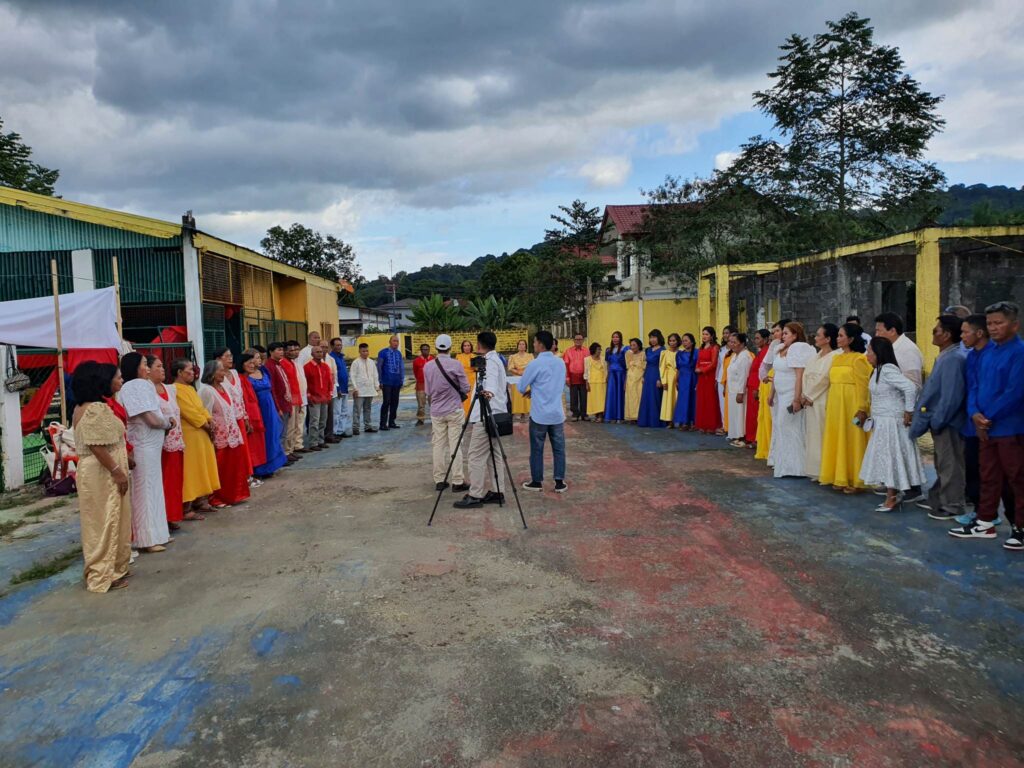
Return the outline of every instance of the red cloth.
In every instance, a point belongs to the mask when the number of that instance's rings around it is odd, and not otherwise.
[[[58,386],[58,370],[55,369],[21,410],[21,428],[23,436],[37,431],[44,420]],[[65,372],[70,375],[82,361],[91,360],[102,363],[117,364],[117,351],[112,349],[74,349],[65,351]],[[56,355],[21,355],[18,359],[18,368],[27,369],[56,366]]]
[[[268,358],[265,365],[270,379],[272,392],[276,409],[283,413],[291,413],[292,407],[291,395],[285,369],[280,363],[272,358]]]
[[[330,402],[333,392],[333,378],[330,368],[325,363],[310,359],[303,368],[307,384],[307,399],[310,404],[324,404]]]
[[[435,359],[433,355],[429,355],[426,359],[419,355],[414,359],[412,367],[416,384],[415,387],[416,391],[425,391],[425,387],[424,366]]]
[[[284,358],[279,362],[288,380],[291,401],[294,406],[300,406],[302,403],[301,390],[298,375],[298,370],[294,361]]]
[[[234,448],[228,447],[216,450],[216,461],[221,487],[210,496],[210,503],[236,504],[249,498],[250,494],[248,483],[248,470],[249,456],[245,445],[240,445]]]
[[[168,522],[181,522],[183,518],[183,477],[184,451],[162,451],[161,459],[163,484],[165,499],[166,516]]]
[[[259,407],[258,399],[248,377],[243,375],[240,378],[246,412],[252,432],[246,435],[246,443],[250,458],[250,463],[254,467],[266,464],[265,427]]]
[[[578,348],[574,346],[568,349],[563,355],[563,361],[566,365],[567,377],[567,382],[571,385],[581,385],[585,383],[584,374],[585,360],[589,355],[589,351],[582,347]]]
[[[106,398],[105,396],[104,401],[112,411],[126,427],[128,418],[126,410],[119,402],[112,398]],[[125,430],[126,449],[130,454],[133,450],[133,446],[127,439],[127,435]]]
[[[718,384],[716,375],[719,349],[715,344],[700,349],[696,366],[697,379],[695,417],[694,424],[695,428],[701,431],[710,432],[720,429],[722,424],[718,394]]]
[[[747,443],[755,443],[757,435],[757,427],[760,404],[757,398],[759,390],[757,387],[753,388],[748,387],[746,391],[746,414],[745,433],[744,438]]]
[[[746,389],[758,389],[761,383],[760,376],[760,367],[769,350],[769,344],[766,343],[757,354],[752,364],[747,378]]]
[[[981,480],[981,491],[979,504],[977,509],[979,520],[991,522],[997,519],[999,503],[1003,494],[1004,484],[1014,494],[1015,510],[1005,509],[1007,519],[1017,526],[1024,526],[1024,434],[1004,437],[992,437],[979,443],[979,464]]]

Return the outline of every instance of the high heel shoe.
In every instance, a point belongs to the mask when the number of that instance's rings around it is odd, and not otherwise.
[[[894,497],[892,506],[889,506],[887,501],[879,505],[875,510],[877,512],[901,512],[903,508],[904,494],[900,493]]]

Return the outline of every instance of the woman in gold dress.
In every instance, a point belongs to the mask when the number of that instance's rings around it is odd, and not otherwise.
[[[528,364],[534,360],[534,356],[528,352],[527,341],[520,339],[517,344],[517,352],[509,358],[508,373],[512,376],[522,376]],[[517,387],[511,385],[511,413],[522,421],[527,421],[530,410],[530,398],[519,393]]]
[[[626,373],[625,394],[625,421],[635,424],[638,418],[646,358],[641,341],[637,338],[632,338],[629,344],[629,349],[625,354]]]

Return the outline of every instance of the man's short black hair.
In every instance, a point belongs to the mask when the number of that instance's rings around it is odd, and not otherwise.
[[[477,342],[487,350],[489,351],[494,350],[497,344],[497,339],[496,334],[490,331],[483,331],[477,335]]]
[[[363,349],[367,349],[369,348],[369,344],[364,342],[365,343],[360,343],[358,348],[361,350]]]
[[[75,402],[81,404],[96,402],[102,402],[104,397],[112,397],[111,383],[118,369],[115,365],[107,363],[101,363],[93,361],[85,361],[77,366],[72,378],[71,387]]]
[[[1019,306],[1015,303],[1010,301],[999,301],[985,308],[985,314],[1001,313],[1011,322],[1017,320],[1020,310]]]
[[[977,331],[981,331],[986,336],[988,336],[987,323],[986,315],[982,314],[972,314],[963,320],[963,322],[968,324]]]
[[[875,317],[875,323],[882,323],[886,330],[895,330],[898,335],[903,335],[905,327],[902,318],[896,313],[887,312],[882,313]]]
[[[420,350],[427,349],[429,352],[430,346],[430,345],[425,343],[420,345]]]
[[[268,352],[272,354],[275,350],[285,348],[285,343],[278,341],[274,341],[269,344],[268,348]]]
[[[756,334],[762,338],[762,339],[767,340],[771,338],[771,334],[769,330],[764,328],[756,330]]]
[[[553,345],[554,339],[552,333],[546,330],[539,330],[535,336],[535,340],[539,341],[546,351],[550,351]]]
[[[949,314],[937,317],[937,321],[944,331],[949,333],[952,343],[958,343],[961,338],[962,321],[955,315]]]
[[[287,340],[285,344],[286,349],[295,348],[300,348],[301,346],[297,340]]]
[[[861,318],[857,315],[850,315],[845,318],[845,323],[855,323],[859,325],[861,324]]]
[[[330,345],[333,346],[335,342],[340,342],[343,340],[339,337],[335,337],[331,339],[330,340]]]
[[[262,355],[266,355],[268,351],[267,348],[257,344],[255,344],[251,347]]]

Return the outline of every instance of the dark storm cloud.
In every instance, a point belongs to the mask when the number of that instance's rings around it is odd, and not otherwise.
[[[670,76],[684,78],[698,71],[711,99],[715,85],[772,69],[779,43],[792,31],[812,33],[849,10],[848,2],[826,0],[808,9],[758,2],[681,3],[664,0],[559,3],[548,0],[485,2],[466,0],[395,1],[269,0],[142,2],[127,0],[23,0],[6,5],[34,30],[44,30],[42,64],[12,62],[0,72],[0,93],[38,90],[39,99],[61,104],[76,76],[102,109],[123,119],[106,162],[82,163],[71,154],[62,156],[65,180],[78,188],[120,189],[132,199],[155,205],[183,199],[210,202],[215,210],[323,207],[335,188],[399,190],[410,202],[458,203],[529,180],[546,166],[587,156],[597,134],[631,128],[638,93]],[[894,7],[886,0],[859,3],[860,13],[875,16],[880,34],[888,35],[951,14],[965,5],[951,0],[909,0]],[[622,103],[621,126],[610,105]],[[586,123],[592,113],[608,125]]]

